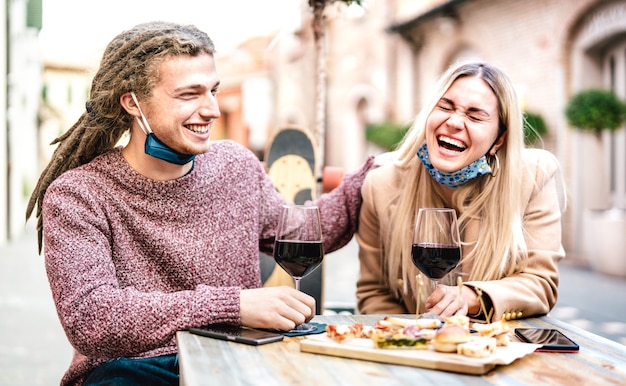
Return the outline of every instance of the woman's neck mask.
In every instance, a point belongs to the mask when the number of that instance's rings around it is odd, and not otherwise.
[[[417,152],[418,157],[435,181],[441,185],[450,188],[456,188],[465,184],[481,176],[491,172],[491,168],[488,163],[486,157],[484,155],[475,161],[460,170],[453,172],[442,172],[435,168],[431,163],[426,143],[424,143]]]
[[[177,152],[158,139],[151,129],[139,105],[138,101],[133,91],[131,95],[140,112],[141,119],[135,117],[139,125],[146,135],[146,139],[144,147],[145,153],[156,158],[158,158],[167,162],[179,165],[184,165],[194,160],[196,155],[192,154],[193,155],[182,154]]]

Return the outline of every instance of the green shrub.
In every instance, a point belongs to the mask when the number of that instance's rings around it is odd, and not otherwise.
[[[565,113],[568,123],[572,126],[582,130],[592,131],[598,136],[602,130],[615,130],[620,128],[626,118],[626,105],[613,93],[606,90],[590,89],[579,92],[571,98],[566,107]]]
[[[391,122],[383,122],[385,123],[371,124],[366,127],[366,140],[387,150],[393,150],[402,139],[411,125],[403,125]]]

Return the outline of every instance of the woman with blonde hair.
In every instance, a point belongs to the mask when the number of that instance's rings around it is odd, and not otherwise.
[[[467,63],[451,67],[440,79],[435,92],[418,116],[397,150],[390,154],[386,164],[368,174],[362,188],[363,202],[357,239],[359,244],[360,274],[357,285],[358,310],[362,313],[430,313],[443,316],[467,315],[476,320],[512,319],[548,313],[557,301],[558,272],[556,263],[565,256],[561,241],[561,201],[559,165],[555,157],[545,150],[524,148],[523,115],[510,79],[498,69],[485,63]],[[447,275],[434,291],[428,285],[416,292],[418,270],[411,261],[412,234],[418,210],[427,207],[456,209],[462,244],[462,258],[457,268]],[[463,282],[461,290],[453,287],[459,276]],[[418,302],[415,296],[418,292],[424,296]]]

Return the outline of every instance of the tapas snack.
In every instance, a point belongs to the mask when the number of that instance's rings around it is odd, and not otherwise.
[[[440,328],[442,324],[441,320],[437,319],[415,319],[401,318],[388,316],[383,319],[378,321],[374,327],[384,329],[386,328],[391,329],[405,328],[403,327],[413,326],[421,330],[424,329],[435,329]]]
[[[369,337],[373,341],[377,348],[405,348],[424,349],[428,348],[428,343],[430,339],[430,335],[424,333],[416,325],[409,325],[399,328],[372,328]]]
[[[371,328],[365,329],[361,324],[349,325],[327,325],[326,329],[327,335],[334,340],[341,343],[349,339],[358,338],[368,338],[372,340],[377,348],[396,348],[419,349],[427,349],[438,328],[441,326],[442,322],[437,319],[412,319],[393,317],[386,317],[378,321]]]
[[[455,316],[446,317],[444,320],[444,326],[448,326],[452,325],[459,326],[461,327],[469,330],[470,318],[464,315],[453,315]]]
[[[429,343],[435,335],[436,329],[441,326],[441,321],[437,319],[412,319],[393,317],[387,317],[378,321],[372,328],[369,334],[370,339],[374,342],[377,348],[392,348],[425,349],[429,348]]]
[[[371,331],[370,338],[374,343],[377,348],[388,349],[403,349],[407,348],[418,349],[427,349],[429,344],[427,337],[420,334],[419,330],[412,326],[396,331],[385,331],[374,329]]]
[[[498,346],[507,346],[510,341],[508,333],[510,329],[507,324],[506,319],[503,318],[499,321],[495,322],[486,324],[478,323],[473,323],[472,328],[478,332],[480,336],[486,337],[490,337],[495,338]]]
[[[457,353],[463,355],[470,357],[479,358],[483,358],[487,357],[492,354],[495,350],[497,345],[495,338],[485,337],[473,337],[472,339],[466,342],[462,343],[457,346]]]
[[[346,340],[350,339],[363,337],[363,324],[354,324],[352,325],[326,325],[326,332],[329,337],[340,343]]]
[[[471,338],[471,336],[468,329],[457,325],[449,325],[443,327],[436,332],[432,341],[432,344],[435,351],[451,353],[457,352],[457,348],[460,344],[468,342]]]

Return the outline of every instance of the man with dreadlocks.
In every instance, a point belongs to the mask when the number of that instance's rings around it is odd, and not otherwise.
[[[315,299],[290,287],[261,288],[259,250],[270,253],[280,209],[286,203],[272,184],[253,152],[231,141],[209,141],[211,125],[220,115],[216,96],[219,84],[214,61],[214,45],[207,35],[194,27],[162,22],[143,23],[118,35],[106,48],[99,68],[94,78],[85,112],[66,134],[57,139],[58,147],[41,177],[27,207],[27,220],[37,207],[39,251],[44,251],[47,272],[59,318],[76,355],[61,382],[65,385],[131,385],[178,385],[178,370],[175,339],[176,331],[213,323],[222,323],[288,330],[314,317]],[[362,180],[374,162],[370,156],[361,169],[345,177],[341,186],[316,201],[322,216],[325,249],[328,253],[346,244],[356,232]],[[131,133],[125,147],[115,146],[127,130]]]

